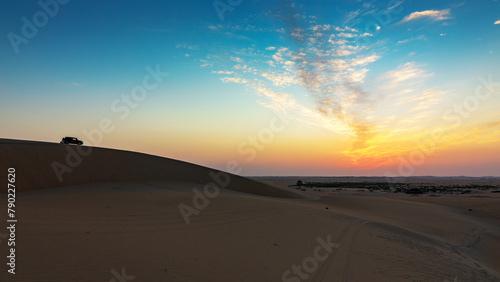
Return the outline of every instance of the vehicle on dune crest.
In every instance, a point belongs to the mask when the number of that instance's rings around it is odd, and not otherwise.
[[[75,144],[79,146],[83,145],[83,141],[79,140],[75,137],[64,137],[60,142],[60,144]]]

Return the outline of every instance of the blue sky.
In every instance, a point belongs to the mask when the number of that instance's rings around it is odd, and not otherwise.
[[[423,138],[435,127],[445,128],[453,142],[440,143],[438,153],[427,158],[426,164],[418,167],[417,174],[433,174],[434,164],[450,158],[454,150],[480,156],[477,162],[490,163],[495,161],[474,151],[487,145],[499,150],[498,90],[462,121],[460,127],[452,129],[443,114],[472,95],[480,83],[478,77],[500,81],[500,1],[229,1],[67,1],[41,1],[53,11],[33,36],[23,34],[24,17],[31,23],[43,20],[44,8],[36,1],[2,1],[0,33],[0,84],[2,136],[8,138],[54,141],[67,134],[82,137],[82,131],[95,128],[102,118],[111,118],[117,128],[96,145],[144,152],[181,159],[222,169],[230,159],[244,159],[236,148],[249,136],[257,134],[278,112],[292,121],[251,163],[246,163],[246,174],[330,174],[379,175],[398,166],[397,156],[408,155],[417,148],[412,140]],[[148,66],[168,72],[168,76],[122,121],[110,108],[111,103],[142,83]],[[482,172],[458,163],[456,173],[478,175]],[[459,143],[456,138],[465,132],[477,132]],[[24,43],[12,43],[13,35],[24,38]],[[284,159],[291,154],[297,155],[296,164]],[[484,174],[495,174],[494,165],[489,165]],[[451,169],[440,172],[448,175],[456,172]],[[308,167],[304,163],[318,163]]]

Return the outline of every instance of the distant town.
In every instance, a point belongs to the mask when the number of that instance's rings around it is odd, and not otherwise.
[[[396,193],[417,194],[431,193],[440,194],[468,194],[483,191],[491,191],[491,193],[500,193],[500,182],[498,178],[493,178],[486,177],[482,178],[468,177],[423,177],[401,178],[367,177],[339,177],[332,181],[319,181],[315,177],[314,181],[298,180],[293,184],[287,186],[304,191],[310,190],[317,191],[323,191],[320,189],[328,189],[328,191],[351,191],[354,189],[360,191]],[[327,178],[324,180],[329,180],[332,178]]]

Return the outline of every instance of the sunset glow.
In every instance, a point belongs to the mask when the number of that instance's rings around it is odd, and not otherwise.
[[[125,1],[117,4],[94,2],[100,9],[91,8],[89,2],[73,1],[59,5],[57,14],[48,18],[46,24],[38,26],[32,37],[22,17],[32,22],[37,11],[45,11],[34,1],[4,3],[9,9],[2,9],[0,53],[1,138],[58,142],[62,136],[76,136],[89,145],[135,151],[187,161],[223,170],[232,162],[241,166],[241,175],[338,175],[397,176],[442,175],[500,176],[500,1],[397,1],[244,1],[221,10],[210,1],[185,2],[181,1]]]

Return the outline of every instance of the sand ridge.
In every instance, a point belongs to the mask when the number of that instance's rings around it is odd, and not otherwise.
[[[177,181],[205,184],[213,182],[227,189],[266,196],[301,198],[298,193],[282,189],[274,185],[268,185],[232,174],[225,173],[197,165],[171,159],[134,152],[85,146],[65,145],[53,143],[4,139],[0,139],[0,171],[6,171],[10,167],[16,168],[18,175],[18,191],[28,191],[33,190],[103,182],[156,180]]]
[[[231,189],[223,189],[186,222],[179,209],[180,204],[193,205],[194,190],[203,191],[211,169],[178,161],[130,152],[97,148],[62,184],[54,183],[54,175],[50,168],[45,167],[55,160],[64,160],[65,147],[61,145],[1,140],[0,146],[1,167],[16,165],[19,179],[26,177],[26,189],[17,193],[17,267],[15,276],[0,270],[0,281],[286,281],[500,281],[500,235],[498,198],[456,197],[414,197],[375,195],[348,195],[298,191],[231,175]],[[7,244],[4,237],[0,237],[0,263],[6,265]],[[0,210],[7,210],[7,195],[0,194]],[[0,213],[0,222],[6,222],[6,213]]]

